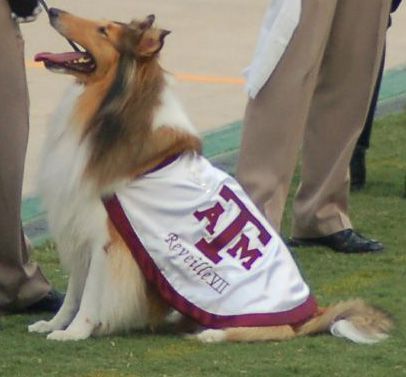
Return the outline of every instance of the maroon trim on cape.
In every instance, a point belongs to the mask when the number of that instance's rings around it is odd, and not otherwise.
[[[276,326],[289,324],[293,325],[305,322],[315,314],[317,310],[317,303],[311,294],[304,303],[291,310],[277,313],[265,313],[234,315],[230,315],[226,316],[209,313],[190,302],[176,291],[166,279],[150,256],[138,237],[127,217],[118,198],[115,194],[114,196],[102,200],[111,220],[129,248],[135,260],[141,269],[147,281],[152,284],[157,288],[164,300],[181,313],[192,318],[202,325],[210,328]]]
[[[181,155],[181,153],[178,153],[174,155],[167,158],[157,165],[151,169],[142,174],[144,175],[148,175],[147,174],[155,172],[171,164],[178,159]]]

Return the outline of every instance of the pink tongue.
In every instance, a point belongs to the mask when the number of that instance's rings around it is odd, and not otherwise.
[[[49,61],[56,63],[62,63],[67,61],[71,61],[77,59],[79,59],[85,55],[85,53],[79,52],[56,53],[41,52],[43,53],[40,53],[36,54],[34,58],[36,62]]]

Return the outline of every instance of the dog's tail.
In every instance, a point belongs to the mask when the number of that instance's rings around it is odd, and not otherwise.
[[[361,299],[347,301],[338,303],[329,307],[320,310],[318,314],[298,327],[294,327],[287,325],[281,326],[259,327],[240,327],[217,330],[212,329],[203,331],[193,337],[203,342],[251,342],[275,340],[278,341],[291,339],[295,337],[300,336],[330,332],[334,336],[346,338],[357,343],[372,344],[383,340],[387,338],[390,331],[393,326],[393,322],[389,315],[379,309],[367,304]]]
[[[303,335],[320,333],[330,331],[332,335],[346,338],[354,342],[368,344],[376,343],[387,338],[393,326],[393,322],[389,315],[383,311],[366,303],[361,298],[347,301],[340,302],[325,309],[317,316],[311,319],[305,323],[296,330],[297,335]]]

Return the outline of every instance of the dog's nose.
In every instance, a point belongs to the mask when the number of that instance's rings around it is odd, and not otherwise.
[[[50,18],[50,19],[54,19],[58,18],[58,16],[63,12],[59,9],[55,8],[50,8],[48,14]]]

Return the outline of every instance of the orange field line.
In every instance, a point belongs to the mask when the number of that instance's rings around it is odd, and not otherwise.
[[[196,82],[210,84],[223,84],[240,85],[244,85],[244,79],[237,77],[209,76],[211,75],[201,75],[186,73],[176,73],[175,76],[179,81]],[[43,64],[39,62],[27,61],[25,66],[28,68],[43,68]]]
[[[207,75],[200,75],[185,73],[176,73],[175,76],[178,80],[182,81],[199,82],[203,83],[224,84],[231,84],[240,85],[244,84],[244,79],[236,77],[209,76]]]

